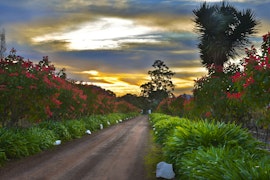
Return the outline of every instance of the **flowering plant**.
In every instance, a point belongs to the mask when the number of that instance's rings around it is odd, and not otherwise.
[[[48,57],[44,57],[37,65],[28,60],[24,60],[23,57],[16,55],[16,50],[12,49],[9,56],[0,60],[0,98],[1,102],[0,107],[0,121],[3,126],[13,126],[23,121],[37,122],[49,118],[53,119],[70,118],[77,114],[77,111],[83,111],[84,105],[83,105],[86,98],[82,91],[77,88],[71,83],[66,80],[64,70],[57,73],[55,71],[55,67],[49,62]]]

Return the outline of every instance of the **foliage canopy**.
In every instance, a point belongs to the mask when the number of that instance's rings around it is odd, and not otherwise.
[[[212,64],[216,66],[221,66],[231,58],[235,58],[237,48],[245,46],[249,41],[248,36],[256,33],[255,26],[259,23],[254,17],[253,12],[249,9],[241,11],[238,10],[234,7],[223,1],[221,4],[208,5],[206,2],[202,4],[200,8],[193,10],[195,17],[194,21],[196,24],[196,29],[200,37],[200,43],[197,45],[200,50],[201,58],[203,66],[208,66]]]

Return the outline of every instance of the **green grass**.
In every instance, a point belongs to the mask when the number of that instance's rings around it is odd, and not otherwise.
[[[152,180],[156,180],[156,165],[160,162],[164,160],[163,154],[162,151],[161,146],[157,144],[154,142],[154,138],[153,131],[150,131],[150,134],[148,143],[149,147],[147,151],[147,155],[145,156],[144,161],[147,173],[147,179]]]

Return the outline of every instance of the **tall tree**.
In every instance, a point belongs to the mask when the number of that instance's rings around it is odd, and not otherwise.
[[[223,66],[225,62],[229,61],[229,58],[233,58],[237,55],[236,50],[237,48],[245,46],[249,41],[248,37],[256,32],[255,26],[259,23],[254,17],[253,13],[250,9],[239,11],[234,7],[223,1],[221,4],[208,5],[205,1],[199,9],[193,10],[195,17],[194,21],[196,24],[196,29],[200,37],[200,42],[198,46],[200,50],[200,54],[203,66],[207,66],[213,64],[216,66]]]
[[[164,62],[160,60],[156,60],[152,66],[155,68],[151,71],[147,71],[150,76],[151,80],[148,82],[140,86],[141,90],[141,96],[145,97],[146,98],[153,104],[152,108],[154,108],[165,98],[170,97],[174,97],[174,94],[171,92],[173,91],[175,86],[171,80],[172,77],[175,73],[170,70],[169,69],[169,68]]]

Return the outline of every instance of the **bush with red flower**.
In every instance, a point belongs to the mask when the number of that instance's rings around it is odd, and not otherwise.
[[[159,104],[155,112],[159,113],[163,113],[174,116],[181,116],[181,118],[184,114],[184,102],[188,99],[186,99],[185,95],[179,95],[178,97],[168,98],[163,99]]]
[[[251,119],[255,120],[255,124],[259,126],[263,126],[264,128],[268,129],[270,124],[270,113],[269,109],[270,99],[270,64],[269,60],[270,56],[270,33],[263,36],[263,42],[261,47],[262,51],[262,54],[259,54],[253,45],[250,49],[246,48],[247,57],[242,61],[243,71],[239,72],[232,77],[233,81],[238,93],[241,94],[242,103],[246,104],[249,108],[249,112],[251,113]]]
[[[113,92],[101,88],[96,86],[90,85],[77,84],[73,81],[67,80],[65,70],[63,69],[58,72],[56,72],[55,68],[49,61],[47,56],[36,64],[28,60],[25,60],[21,57],[16,55],[15,49],[12,49],[10,55],[4,59],[0,59],[0,126],[6,126],[10,127],[23,124],[26,122],[39,122],[47,119],[58,120],[74,119],[82,116],[86,116],[94,114],[107,114],[115,112],[127,113],[132,112],[139,112],[138,108],[135,107],[127,102],[118,100]]]
[[[195,82],[194,91],[194,108],[193,110],[198,117],[202,117],[211,115],[214,118],[225,122],[232,121],[246,125],[247,125],[255,120],[257,124],[268,128],[270,115],[269,109],[270,97],[270,66],[269,62],[270,54],[270,33],[263,36],[262,51],[262,55],[258,54],[257,50],[252,45],[251,49],[246,49],[247,57],[239,64],[227,64],[222,71],[215,71],[220,68],[210,68],[207,76],[201,78]]]
[[[0,61],[0,102],[1,100],[0,109],[0,121],[3,126],[14,126],[23,121],[36,122],[50,118],[51,119],[57,119],[70,118],[78,116],[78,112],[84,112],[86,96],[83,93],[83,91],[79,89],[70,82],[65,79],[65,74],[63,70],[57,73],[54,66],[49,62],[48,57],[44,57],[37,65],[28,60],[25,60],[21,57],[16,55],[15,49],[11,49],[10,55]]]

